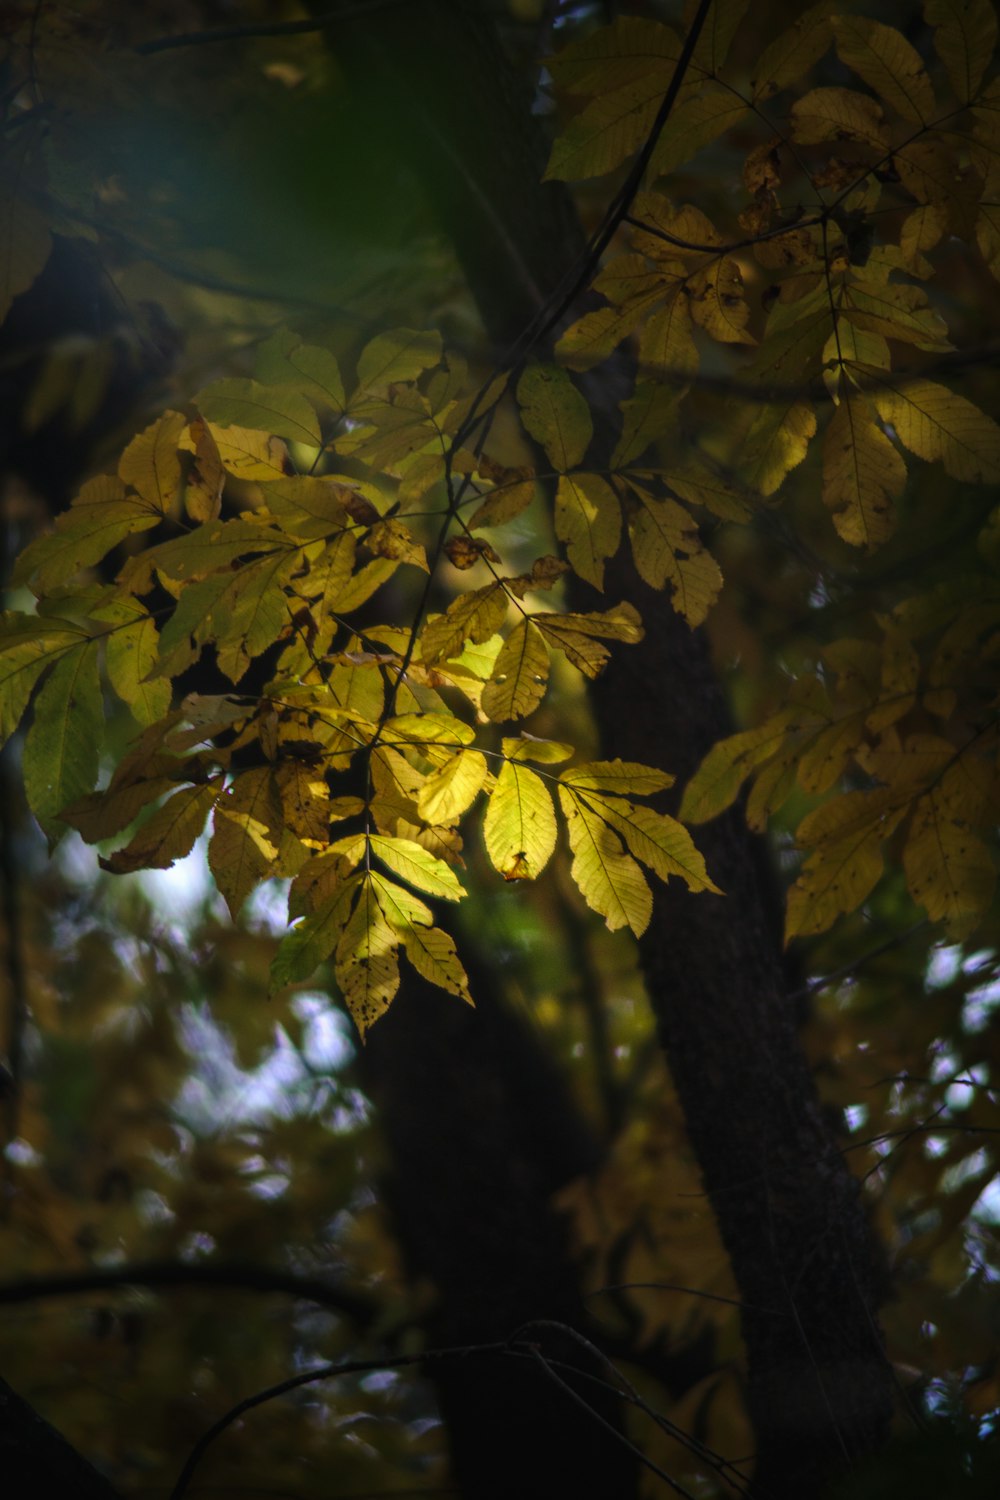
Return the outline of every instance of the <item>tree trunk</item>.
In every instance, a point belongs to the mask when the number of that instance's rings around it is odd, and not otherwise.
[[[724,896],[692,895],[675,883],[657,890],[652,923],[639,947],[649,992],[705,1182],[743,1296],[749,1408],[757,1439],[755,1493],[777,1500],[816,1496],[829,1478],[886,1440],[892,1385],[876,1317],[875,1254],[857,1190],[827,1123],[795,1034],[795,1018],[783,985],[779,929],[766,858],[737,810],[704,830],[699,841]],[[526,96],[482,10],[461,0],[416,0],[344,26],[334,43],[371,110],[390,125],[394,149],[408,160],[454,245],[487,329],[500,345],[514,339],[578,257],[583,242],[564,191],[538,182],[545,149]],[[717,739],[730,731],[727,708],[703,641],[620,558],[609,571],[608,596],[636,602],[647,628],[642,645],[621,650],[592,693],[605,754],[662,765],[683,780]]]

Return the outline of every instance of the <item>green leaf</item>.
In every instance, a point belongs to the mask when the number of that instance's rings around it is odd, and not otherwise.
[[[309,978],[318,966],[331,955],[337,946],[351,913],[352,903],[361,881],[361,876],[351,876],[336,886],[314,913],[289,930],[280,945],[270,967],[269,992],[273,995],[286,986]]]
[[[193,398],[201,413],[213,427],[249,429],[315,447],[320,446],[322,441],[318,420],[311,404],[294,385],[263,385],[254,380],[229,378],[214,382]]]
[[[770,719],[764,724],[717,741],[706,755],[686,787],[679,815],[684,822],[695,823],[708,821],[727,809],[735,800],[744,781],[754,768],[766,762],[779,752],[785,740],[793,711],[788,710]]]
[[[171,700],[170,683],[163,679],[148,680],[158,660],[159,637],[155,623],[147,610],[133,600],[124,600],[110,612],[113,618],[117,615],[121,621],[106,638],[105,661],[109,680],[114,691],[129,707],[135,719],[144,726],[153,724],[168,711]]]
[[[570,758],[574,752],[574,747],[558,742],[538,738],[523,732],[519,738],[504,738],[501,742],[502,753],[508,759],[518,761],[532,761],[545,764],[558,764]]]
[[[104,727],[104,712],[98,666],[99,640],[82,642],[59,659],[35,700],[33,721],[25,740],[24,775],[29,805],[53,843],[66,830],[57,823],[58,816],[67,806],[91,790],[96,782]]]
[[[592,419],[587,403],[565,370],[553,365],[535,364],[527,366],[518,384],[517,395],[523,424],[532,437],[543,447],[555,469],[563,473],[581,462],[593,435]]]
[[[256,376],[264,385],[293,387],[313,401],[318,401],[338,413],[343,412],[346,402],[344,388],[337,360],[331,350],[299,342],[298,336],[286,329],[281,329],[257,347]]]
[[[101,475],[85,483],[70,510],[59,515],[52,531],[38,538],[20,554],[12,578],[14,585],[31,583],[37,593],[48,592],[69,581],[79,572],[94,565],[128,536],[157,525],[161,518],[146,501],[136,497],[126,497],[124,486],[117,478]]]
[[[488,803],[484,827],[485,844],[493,866],[507,881],[537,878],[554,852],[557,832],[555,813],[551,795],[544,782],[536,773],[517,761],[506,760]]]
[[[30,700],[31,694],[41,674],[69,651],[88,639],[83,632],[67,623],[47,625],[34,616],[5,613],[0,631],[0,745],[4,744],[17,728]]]

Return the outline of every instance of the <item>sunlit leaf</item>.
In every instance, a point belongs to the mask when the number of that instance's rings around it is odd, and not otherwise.
[[[545,695],[549,674],[549,656],[544,637],[529,618],[519,622],[509,634],[496,659],[491,679],[483,688],[481,703],[483,713],[496,722],[525,717],[537,707]]]
[[[554,467],[562,474],[581,462],[591,440],[593,429],[591,414],[586,401],[565,370],[553,365],[533,364],[527,367],[518,383],[517,394],[523,423],[528,432],[542,445]]]
[[[483,832],[488,854],[495,869],[507,880],[535,880],[554,853],[557,832],[555,812],[551,794],[540,776],[518,761],[506,760],[488,803]]]

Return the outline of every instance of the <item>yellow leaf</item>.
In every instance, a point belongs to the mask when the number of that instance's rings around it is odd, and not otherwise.
[[[395,559],[379,557],[364,565],[341,585],[334,595],[327,593],[327,597],[338,613],[349,614],[368,601],[397,571],[400,563]],[[337,561],[346,561],[346,552]]]
[[[421,655],[425,663],[432,664],[443,658],[452,658],[460,654],[466,641],[481,643],[496,633],[501,627],[506,616],[508,601],[502,585],[495,582],[484,587],[462,595],[455,599],[444,614],[437,617],[424,626],[421,637]]]
[[[259,380],[268,386],[281,385],[295,387],[312,400],[320,402],[339,414],[345,407],[345,393],[337,360],[331,350],[301,343],[296,335],[287,329],[280,329],[258,347],[256,357],[256,373]]]
[[[790,27],[766,46],[752,67],[751,82],[755,102],[762,102],[805,75],[829,47],[832,35],[829,6],[824,1],[803,12]]]
[[[991,61],[997,38],[997,16],[991,0],[925,0],[924,13],[927,23],[935,27],[934,42],[935,48],[944,65],[953,89],[960,102],[966,105],[975,97],[985,72]]]
[[[470,529],[503,525],[519,516],[531,503],[535,495],[535,480],[530,470],[522,469],[506,470],[467,522]]]
[[[858,280],[845,285],[840,300],[840,309],[854,325],[882,334],[885,338],[907,342],[926,350],[946,350],[950,348],[944,323],[938,314],[928,306],[926,295],[919,287]]]
[[[90,791],[96,782],[104,727],[104,709],[98,667],[99,640],[86,640],[65,653],[56,663],[35,700],[33,721],[26,735],[23,760],[25,788],[32,811],[53,842],[66,830],[55,821],[67,806]]]
[[[208,421],[207,430],[216,445],[222,465],[227,472],[240,479],[265,482],[281,478],[293,472],[286,446],[280,439],[265,432],[232,425],[224,426]]]
[[[896,527],[893,503],[904,492],[907,468],[891,441],[873,420],[869,403],[862,398],[848,396],[836,409],[826,431],[823,447],[823,500],[833,512],[836,529],[845,541],[871,551],[886,541]]]
[[[208,858],[210,868],[234,920],[249,892],[263,880],[277,873],[276,866],[282,826],[282,810],[276,791],[271,767],[264,767],[242,773],[217,801],[213,821],[214,832],[209,844]]]
[[[717,474],[698,454],[687,458],[679,468],[671,468],[667,481],[670,489],[685,502],[702,506],[710,512],[724,520],[742,522],[749,520],[753,512],[747,495],[732,481]]]
[[[178,446],[194,455],[185,483],[184,494],[185,511],[191,520],[199,523],[214,521],[220,513],[222,491],[225,480],[225,473],[217,446],[204,419],[197,417],[192,420]]]
[[[172,694],[170,682],[163,678],[149,679],[158,659],[159,638],[155,623],[147,610],[134,601],[125,600],[115,612],[121,621],[106,639],[105,663],[112,688],[129,707],[135,719],[142,725],[151,725],[163,716],[169,708]]]
[[[557,764],[570,758],[574,752],[574,747],[558,742],[540,739],[526,733],[517,738],[503,738],[501,742],[502,754],[509,759],[519,761],[532,761],[545,764]]]
[[[762,725],[718,741],[707,754],[687,785],[679,815],[685,822],[698,823],[711,820],[734,802],[745,779],[754,768],[765,763],[779,752],[788,733],[792,711],[785,710]]]
[[[749,308],[745,298],[742,277],[737,262],[729,257],[722,257],[692,277],[689,283],[689,305],[693,320],[714,338],[720,342],[752,344],[756,341],[745,329],[749,318]]]
[[[417,804],[420,816],[431,825],[453,825],[473,802],[481,789],[487,773],[487,763],[480,751],[462,750],[451,756],[447,763],[428,777],[419,791]]]
[[[638,501],[638,507],[630,519],[630,531],[634,561],[641,577],[654,588],[662,589],[669,581],[673,605],[693,627],[702,623],[721,590],[722,575],[714,559],[703,549],[695,522],[685,509],[670,499],[656,499],[633,482],[631,488]]]
[[[690,890],[697,892],[706,891],[722,894],[708,876],[704,861],[686,829],[674,819],[643,805],[637,805],[620,798],[583,793],[583,798],[594,811],[622,836],[631,854],[650,868],[665,882],[672,876],[683,878]]]
[[[183,788],[167,800],[142,826],[127,846],[106,858],[100,858],[101,867],[113,873],[129,873],[139,869],[167,868],[190,852],[217,797],[218,787],[203,785]]]
[[[468,988],[468,981],[451,936],[434,927],[431,911],[418,899],[373,871],[370,879],[383,914],[390,926],[400,934],[411,965],[429,982],[473,1004]]]
[[[403,941],[407,958],[422,977],[439,988],[456,995],[470,1005],[474,1003],[468,987],[468,977],[458,956],[454,941],[447,933],[435,927],[411,926],[403,932]]]
[[[142,498],[126,496],[124,486],[119,479],[101,474],[85,484],[70,509],[58,517],[52,530],[34,541],[20,554],[12,575],[13,584],[30,584],[37,593],[46,593],[69,581],[81,570],[93,566],[128,536],[157,525],[161,518]]]
[[[426,572],[429,570],[424,547],[416,541],[408,528],[395,518],[378,522],[369,531],[364,541],[368,549],[377,555],[412,564]]]
[[[335,975],[362,1039],[371,1025],[384,1014],[398,990],[399,976],[397,953],[399,938],[387,922],[370,879],[362,877],[355,906],[336,945]]]
[[[195,403],[214,431],[219,426],[239,431],[249,429],[318,448],[322,440],[315,412],[309,401],[293,385],[263,385],[256,381],[239,378],[228,378],[211,383],[194,398]]]
[[[638,379],[631,396],[621,402],[622,422],[621,434],[612,456],[611,465],[613,469],[621,469],[637,460],[651,444],[677,426],[677,405],[681,392],[654,380]]]
[[[656,297],[655,292],[651,298],[625,304],[621,307],[607,305],[586,314],[566,330],[557,343],[555,353],[561,362],[576,371],[586,371],[607,358],[634,330],[643,317],[650,302]]]
[[[742,119],[747,112],[747,105],[733,90],[712,81],[708,81],[680,100],[672,111],[655,149],[650,167],[654,174],[669,175]]]
[[[533,615],[533,622],[547,638],[550,644],[564,653],[569,661],[588,677],[595,678],[603,669],[611,653],[595,637],[635,643],[642,638],[643,632],[637,611],[629,603],[623,603],[611,610],[587,615],[546,613]]]
[[[63,655],[87,639],[82,631],[66,622],[47,625],[34,616],[5,613],[0,638],[0,744],[4,744],[17,727],[26,709],[35,685],[42,673]]]
[[[530,619],[524,619],[512,630],[497,656],[492,677],[484,687],[481,699],[482,712],[495,722],[524,717],[533,711],[545,695],[549,673],[549,656],[544,637]]]
[[[605,918],[607,926],[613,931],[628,926],[636,937],[640,937],[648,925],[652,912],[651,892],[638,864],[623,848],[619,838],[603,819],[571,788],[560,784],[559,794],[573,856],[571,871],[573,879],[588,905]]]
[[[1000,426],[971,402],[944,387],[928,381],[917,380],[906,383],[897,390],[881,389],[873,395],[881,419],[891,426],[904,446],[924,460],[941,460],[947,473],[957,480],[994,483],[1000,478]]]
[[[543,448],[555,468],[562,473],[580,463],[592,438],[593,428],[589,406],[564,369],[552,365],[534,364],[527,367],[518,382],[517,395],[524,427]]]
[[[621,511],[618,498],[605,480],[596,474],[578,473],[572,476],[562,475],[558,483],[555,502],[555,525],[557,537],[566,544],[569,560],[579,577],[603,590],[604,561],[618,550],[621,532]]]
[[[373,834],[369,840],[371,851],[397,875],[420,890],[447,900],[459,900],[465,893],[455,873],[449,866],[412,840]]]
[[[264,499],[270,513],[277,517],[282,528],[298,538],[310,540],[335,536],[356,525],[350,513],[351,504],[357,505],[358,497],[354,487],[334,479],[304,475],[295,475],[270,481],[263,490]]]
[[[759,407],[751,422],[738,456],[739,473],[745,482],[765,497],[775,493],[791,470],[803,461],[816,428],[816,416],[812,407],[803,402],[793,400]]]
[[[587,762],[561,773],[560,780],[563,785],[581,790],[591,790],[615,793],[621,795],[650,795],[668,788],[674,784],[676,777],[656,768],[634,762],[616,760]]]
[[[269,991],[272,995],[287,985],[308,978],[314,971],[336,948],[350,915],[352,902],[362,877],[354,876],[336,884],[313,914],[288,931],[270,967]]]
[[[701,66],[712,75],[717,74],[726,60],[732,40],[749,6],[750,0],[712,0],[694,50],[693,57],[695,67]],[[684,27],[690,27],[698,8],[696,0],[687,0],[683,13]]]
[[[548,65],[558,85],[571,93],[584,95],[622,86],[640,77],[654,66],[664,89],[680,53],[680,42],[672,29],[655,21],[628,15],[618,15],[611,25],[587,32],[557,52]]]
[[[918,124],[925,124],[934,117],[936,108],[933,89],[922,60],[913,46],[897,29],[862,16],[835,16],[831,20],[839,58],[906,120]]]
[[[505,880],[536,879],[554,852],[556,840],[556,818],[551,796],[543,780],[519,761],[506,760],[488,803],[484,827],[484,839],[491,862]]]
[[[391,385],[413,381],[426,370],[434,367],[440,360],[443,346],[440,334],[436,331],[423,331],[401,328],[377,336],[362,350],[357,363],[358,391],[349,404],[353,406],[360,395],[385,392]]]
[[[666,299],[647,319],[642,329],[639,344],[639,370],[642,375],[651,378],[670,376],[682,380],[698,371],[699,357],[692,333],[692,306],[688,296],[677,291]]]
[[[886,148],[888,141],[882,126],[883,113],[877,103],[868,96],[849,89],[837,87],[824,87],[813,90],[792,104],[793,139],[800,144],[816,144],[830,141],[853,140],[882,149]]]
[[[331,807],[327,783],[322,773],[299,761],[285,760],[276,769],[275,778],[280,798],[284,824],[298,837],[308,844],[321,847],[328,843],[331,817],[350,816],[364,808],[359,798],[348,799],[347,810]]]
[[[162,516],[171,515],[175,509],[181,481],[181,467],[178,450],[182,435],[187,425],[186,418],[178,412],[167,411],[133,440],[124,451],[118,465],[119,476]]]
[[[655,59],[646,64],[646,69],[618,87],[607,85],[573,118],[555,140],[545,172],[545,179],[574,180],[601,176],[611,171],[642,146],[647,138],[672,71]]]
[[[957,940],[969,936],[989,907],[993,897],[996,878],[995,864],[986,845],[966,827],[954,821],[948,814],[943,798],[935,791],[921,798],[916,807],[908,839],[903,852],[903,864],[910,892],[916,902],[924,906],[932,920],[943,922],[950,937]]]
[[[883,872],[882,843],[886,833],[879,818],[862,823],[854,832],[840,839],[830,839],[809,856],[788,895],[786,922],[786,942],[793,938],[826,931],[840,915],[853,911],[867,898]]]

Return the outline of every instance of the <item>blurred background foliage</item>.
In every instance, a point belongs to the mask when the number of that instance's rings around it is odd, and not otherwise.
[[[437,1290],[410,1267],[383,1185],[392,1171],[354,1036],[334,997],[315,987],[268,1002],[265,973],[283,924],[280,891],[265,892],[234,929],[208,882],[201,851],[163,876],[108,879],[74,835],[50,859],[19,798],[14,744],[4,753],[0,999],[9,1065],[0,1207],[0,1278],[10,1294],[0,1316],[0,1371],[129,1497],[166,1495],[184,1456],[210,1421],[243,1397],[317,1361],[418,1352]],[[5,561],[165,404],[177,405],[215,374],[245,373],[254,343],[284,324],[348,357],[376,330],[402,322],[436,326],[486,374],[492,356],[452,253],[392,140],[407,121],[365,114],[365,79],[345,73],[335,29],[142,51],[163,35],[303,20],[298,4],[39,2],[7,5],[0,28],[3,122],[0,371]],[[801,1004],[805,1045],[883,1247],[886,1332],[899,1390],[898,1445],[850,1495],[993,1495],[1000,1473],[994,1426],[1000,1403],[1000,1194],[994,1186],[1000,1065],[1000,957],[989,928],[964,946],[940,944],[892,875],[860,912],[789,952],[789,982]],[[560,868],[536,888],[498,889],[472,846],[459,946],[557,1067],[594,1143],[594,1170],[559,1186],[583,1293],[604,1341],[654,1410],[732,1461],[748,1454],[736,1289],[698,1181],[628,939],[596,926]],[[940,472],[924,469],[910,481],[908,521],[872,562],[858,564],[810,505],[790,520],[763,511],[751,527],[717,526],[712,541],[727,587],[708,628],[742,723],[765,716],[811,640],[835,637],[897,577],[935,579],[967,522],[961,503],[940,506]],[[306,1387],[249,1415],[216,1444],[191,1493],[296,1496],[452,1493],[436,1400],[420,1377],[390,1370]],[[194,1266],[237,1261],[328,1280],[332,1305],[246,1288],[132,1286],[58,1299],[17,1293],[24,1278],[153,1262]],[[544,116],[553,113],[543,58],[614,8],[494,0],[495,19]],[[997,284],[944,250],[936,264],[959,348],[998,326]],[[741,152],[726,140],[679,172],[672,191],[712,209],[739,179]],[[629,1433],[662,1468],[716,1494],[714,1472],[638,1411]],[[567,678],[557,698],[583,744],[590,733],[582,691]],[[758,7],[762,32],[789,9],[771,0]],[[778,836],[774,858],[786,873],[795,861]],[[994,376],[971,372],[969,396]],[[672,5],[629,8],[670,17]]]

